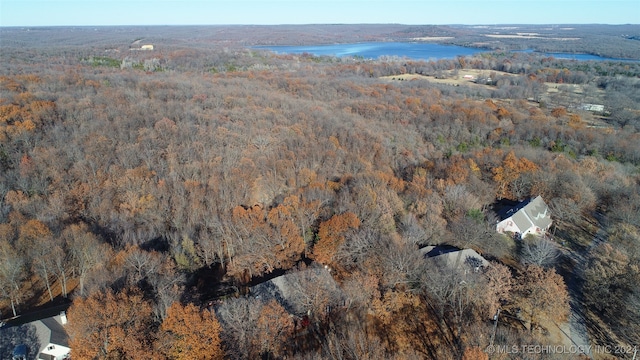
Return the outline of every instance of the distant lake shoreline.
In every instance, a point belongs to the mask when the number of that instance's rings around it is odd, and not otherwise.
[[[383,56],[394,56],[403,57],[419,60],[428,60],[451,59],[461,56],[466,56],[489,51],[482,49],[458,46],[429,43],[403,42],[366,42],[364,43],[349,43],[322,45],[282,46],[257,46],[252,48],[268,50],[278,53],[287,54],[300,54],[307,53],[319,56],[335,56],[339,57],[350,56],[358,56],[369,59],[377,59]]]
[[[364,43],[353,43],[318,45],[274,46],[255,46],[254,49],[261,49],[283,54],[302,54],[306,53],[318,56],[334,56],[338,57],[351,56],[357,56],[369,59],[377,59],[384,56],[394,56],[418,60],[430,60],[453,59],[459,56],[468,56],[483,53],[492,52],[491,50],[459,46],[416,42],[366,42]],[[603,61],[638,61],[636,60],[609,58],[588,54],[552,53],[536,52],[532,50],[514,51],[515,52],[537,53],[541,55],[554,57],[558,59],[564,59],[584,61],[590,60]]]

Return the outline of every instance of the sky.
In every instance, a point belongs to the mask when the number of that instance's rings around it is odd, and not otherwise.
[[[91,26],[114,25],[174,25],[279,24],[338,24],[387,23],[437,25],[442,24],[579,24],[589,23],[610,24],[640,24],[640,0],[608,0],[602,1],[580,0],[347,0],[340,1],[334,0],[157,0],[0,0],[0,26]]]

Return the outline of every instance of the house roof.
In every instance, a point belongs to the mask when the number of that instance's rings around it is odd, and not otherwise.
[[[511,217],[514,222],[518,228],[522,231],[526,231],[527,229],[531,228],[532,224],[532,223],[527,216],[524,211],[521,210],[517,212]]]
[[[62,325],[54,318],[46,318],[39,321],[48,329],[49,333],[49,343],[60,345],[68,347],[68,336]],[[44,343],[40,345],[45,345]]]
[[[301,271],[293,272],[280,276],[274,278],[270,280],[254,286],[250,288],[250,293],[265,302],[274,299],[284,307],[288,312],[301,315],[306,312],[303,305],[298,300],[301,291],[305,291],[305,287],[304,283],[311,284],[316,288],[331,292],[339,298],[343,297],[342,291],[331,275],[330,269],[317,266],[312,266]]]
[[[549,209],[547,205],[543,200],[541,196],[538,196],[532,200],[522,209],[529,219],[533,225],[538,227],[544,229],[551,225],[552,221],[550,217],[550,213]]]
[[[62,356],[69,353],[69,349],[68,336],[61,322],[61,316],[57,314],[57,316],[46,318],[33,322],[40,344],[39,353],[57,356]],[[55,345],[52,348],[51,345]]]
[[[420,250],[424,257],[433,259],[442,260],[447,267],[454,268],[458,267],[459,268],[465,265],[469,266],[474,269],[481,266],[484,267],[489,267],[489,262],[485,259],[473,249],[458,249],[450,247],[432,246],[428,246]]]
[[[502,220],[511,217],[518,228],[522,230],[523,232],[532,227],[537,227],[541,229],[546,229],[552,224],[549,208],[540,195],[532,199],[529,199],[519,203],[513,207],[503,210],[498,214]]]

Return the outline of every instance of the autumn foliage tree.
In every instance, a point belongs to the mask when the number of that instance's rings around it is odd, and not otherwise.
[[[511,300],[514,283],[510,269],[506,266],[498,263],[491,263],[491,266],[485,270],[482,277],[485,282],[485,291],[482,291],[480,295],[482,305],[479,311],[485,318],[490,318],[496,313],[498,309]]]
[[[202,310],[192,304],[184,305],[176,302],[171,305],[167,311],[167,316],[162,323],[160,327],[159,338],[156,345],[159,351],[169,359],[183,360],[194,359],[221,359],[225,356],[221,346],[221,339],[220,337],[221,327],[216,317],[214,312],[207,310]]]
[[[237,238],[233,246],[234,253],[230,262],[230,272],[238,276],[247,273],[251,276],[269,273],[276,269],[280,269],[292,267],[305,251],[305,245],[301,229],[294,221],[294,216],[290,205],[281,204],[268,211],[263,210],[259,205],[246,209],[241,206],[234,207],[232,216],[233,222],[229,224],[229,236]]]
[[[136,290],[118,292],[118,293],[108,290],[104,292],[95,292],[85,299],[80,297],[75,299],[68,311],[69,324],[68,329],[70,339],[71,357],[78,359],[128,359],[148,357],[152,353],[151,346],[150,332],[152,328],[152,308],[149,302],[143,299],[142,295]]]
[[[471,346],[467,348],[464,351],[462,358],[464,360],[488,360],[489,356],[485,350],[479,347],[475,346]]]
[[[345,241],[346,232],[351,229],[356,229],[360,226],[360,222],[357,216],[350,212],[336,215],[320,224],[318,234],[318,240],[313,249],[313,258],[321,264],[332,264],[334,261],[334,257]]]
[[[545,321],[559,322],[567,320],[569,313],[569,296],[567,288],[562,277],[555,272],[555,269],[545,269],[536,265],[529,265],[516,279],[514,299],[514,304],[522,309],[522,313],[529,324],[530,332],[537,328],[544,327]]]
[[[281,358],[284,354],[289,337],[293,334],[294,328],[293,319],[277,301],[271,300],[262,307],[257,322],[257,336],[254,340],[254,344],[262,357],[273,358]]]
[[[497,194],[498,198],[504,198],[518,200],[523,197],[529,195],[524,175],[538,170],[538,166],[531,161],[525,158],[518,158],[512,150],[506,155],[501,164],[493,169],[493,179],[497,185]]]

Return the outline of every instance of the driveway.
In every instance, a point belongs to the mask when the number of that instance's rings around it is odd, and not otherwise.
[[[563,340],[563,344],[568,346],[573,345],[578,346],[583,349],[590,349],[589,345],[591,345],[586,324],[586,318],[583,291],[584,273],[587,263],[588,255],[592,249],[605,241],[607,234],[604,229],[604,225],[606,220],[602,214],[596,213],[595,217],[598,222],[598,230],[589,245],[580,251],[563,250],[562,256],[557,268],[558,273],[563,276],[570,296],[570,314],[568,323],[557,325],[564,334]],[[586,355],[593,359],[591,351],[587,351]]]

